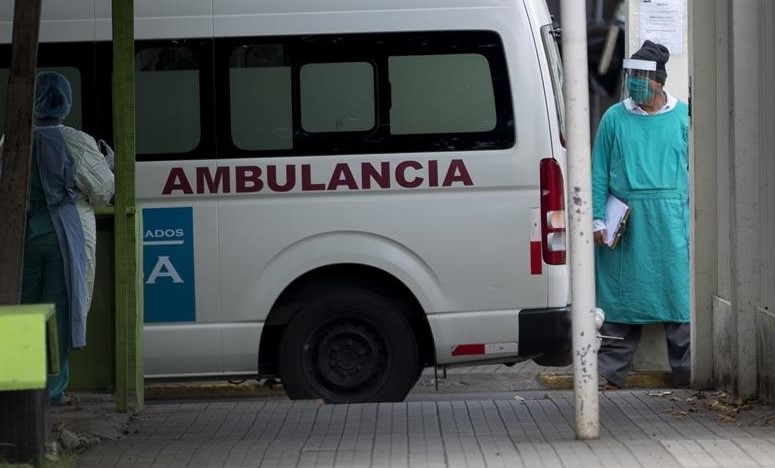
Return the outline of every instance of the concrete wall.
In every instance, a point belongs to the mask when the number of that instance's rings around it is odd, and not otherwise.
[[[772,364],[775,347],[775,221],[775,89],[771,84],[775,75],[775,3],[770,0],[688,0],[686,13],[687,39],[683,54],[670,57],[667,90],[691,103],[690,168],[692,179],[692,259],[693,385],[697,388],[721,388],[740,396],[775,402],[775,368]],[[663,335],[657,327],[645,333],[635,364],[637,370],[662,370],[667,368]],[[640,24],[642,0],[628,0],[627,56],[637,49],[642,41]]]
[[[713,385],[744,397],[754,397],[775,402],[775,367],[770,363],[775,351],[775,317],[771,310],[775,293],[775,223],[775,188],[773,183],[775,136],[775,94],[771,85],[775,64],[771,51],[775,46],[775,5],[769,0],[690,0],[690,16],[692,124],[693,196],[693,352],[695,386]]]
[[[757,50],[759,62],[759,90],[760,114],[759,118],[760,152],[760,240],[761,264],[760,281],[761,291],[759,304],[756,310],[756,340],[757,387],[759,397],[770,402],[775,401],[775,366],[772,361],[775,356],[775,261],[775,88],[772,84],[775,76],[775,30],[775,3],[770,0],[759,0],[760,9],[758,13],[760,41]]]
[[[717,231],[717,169],[716,158],[710,156],[717,153],[716,135],[717,121],[715,110],[717,106],[717,63],[715,46],[719,45],[716,35],[717,14],[715,6],[708,8],[707,2],[690,2],[688,18],[689,46],[689,85],[691,92],[692,113],[691,117],[690,166],[692,193],[690,199],[692,218],[691,256],[692,278],[692,354],[693,382],[696,387],[704,388],[712,385],[714,358],[713,323],[714,297],[718,288]]]
[[[759,55],[758,50],[760,1],[730,2],[729,17],[730,35],[729,48],[731,80],[730,162],[728,169],[730,188],[730,227],[731,267],[730,272],[731,304],[736,324],[738,363],[736,371],[737,392],[744,396],[754,396],[756,391],[756,374],[755,370],[756,354],[755,328],[757,308],[759,304],[760,288],[758,275],[760,271],[760,253],[759,249],[761,228],[760,219],[760,144],[759,139],[760,95]]]

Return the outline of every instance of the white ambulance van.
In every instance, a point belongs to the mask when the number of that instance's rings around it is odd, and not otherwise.
[[[142,219],[145,378],[279,377],[290,398],[321,398],[331,402],[399,401],[407,395],[425,367],[480,362],[511,363],[530,358],[545,364],[568,365],[571,361],[569,269],[566,261],[562,78],[556,33],[544,0],[135,0],[136,138],[136,193]],[[75,104],[66,123],[112,143],[110,0],[43,1],[38,67],[63,72],[72,82]],[[13,0],[0,0],[0,103],[3,108],[9,66]]]

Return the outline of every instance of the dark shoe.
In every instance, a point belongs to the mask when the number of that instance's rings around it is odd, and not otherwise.
[[[73,399],[63,393],[50,397],[50,406],[64,406],[69,405],[73,403]]]
[[[691,388],[691,382],[688,380],[683,380],[679,381],[675,380],[673,382],[673,388],[680,389],[687,389]]]
[[[598,390],[601,391],[618,389],[622,388],[611,382],[602,375],[598,375]]]
[[[673,370],[672,375],[671,383],[673,388],[680,389],[686,389],[690,388],[691,382],[691,376],[690,372],[681,370]]]

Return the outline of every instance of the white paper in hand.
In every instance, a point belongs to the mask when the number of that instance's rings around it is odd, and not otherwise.
[[[610,194],[606,202],[606,217],[605,222],[607,234],[606,244],[611,248],[615,247],[615,243],[618,237],[617,235],[626,219],[629,210],[629,206],[621,200],[613,195]]]
[[[114,165],[115,167],[115,155],[113,150],[103,139],[99,139],[97,142],[98,147],[100,151],[104,156],[107,163],[111,171],[115,172]]]

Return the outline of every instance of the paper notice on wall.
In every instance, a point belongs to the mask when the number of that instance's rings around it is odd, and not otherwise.
[[[649,40],[666,46],[672,55],[681,55],[683,51],[684,21],[684,13],[686,9],[686,0],[640,0],[640,35],[641,41]]]

